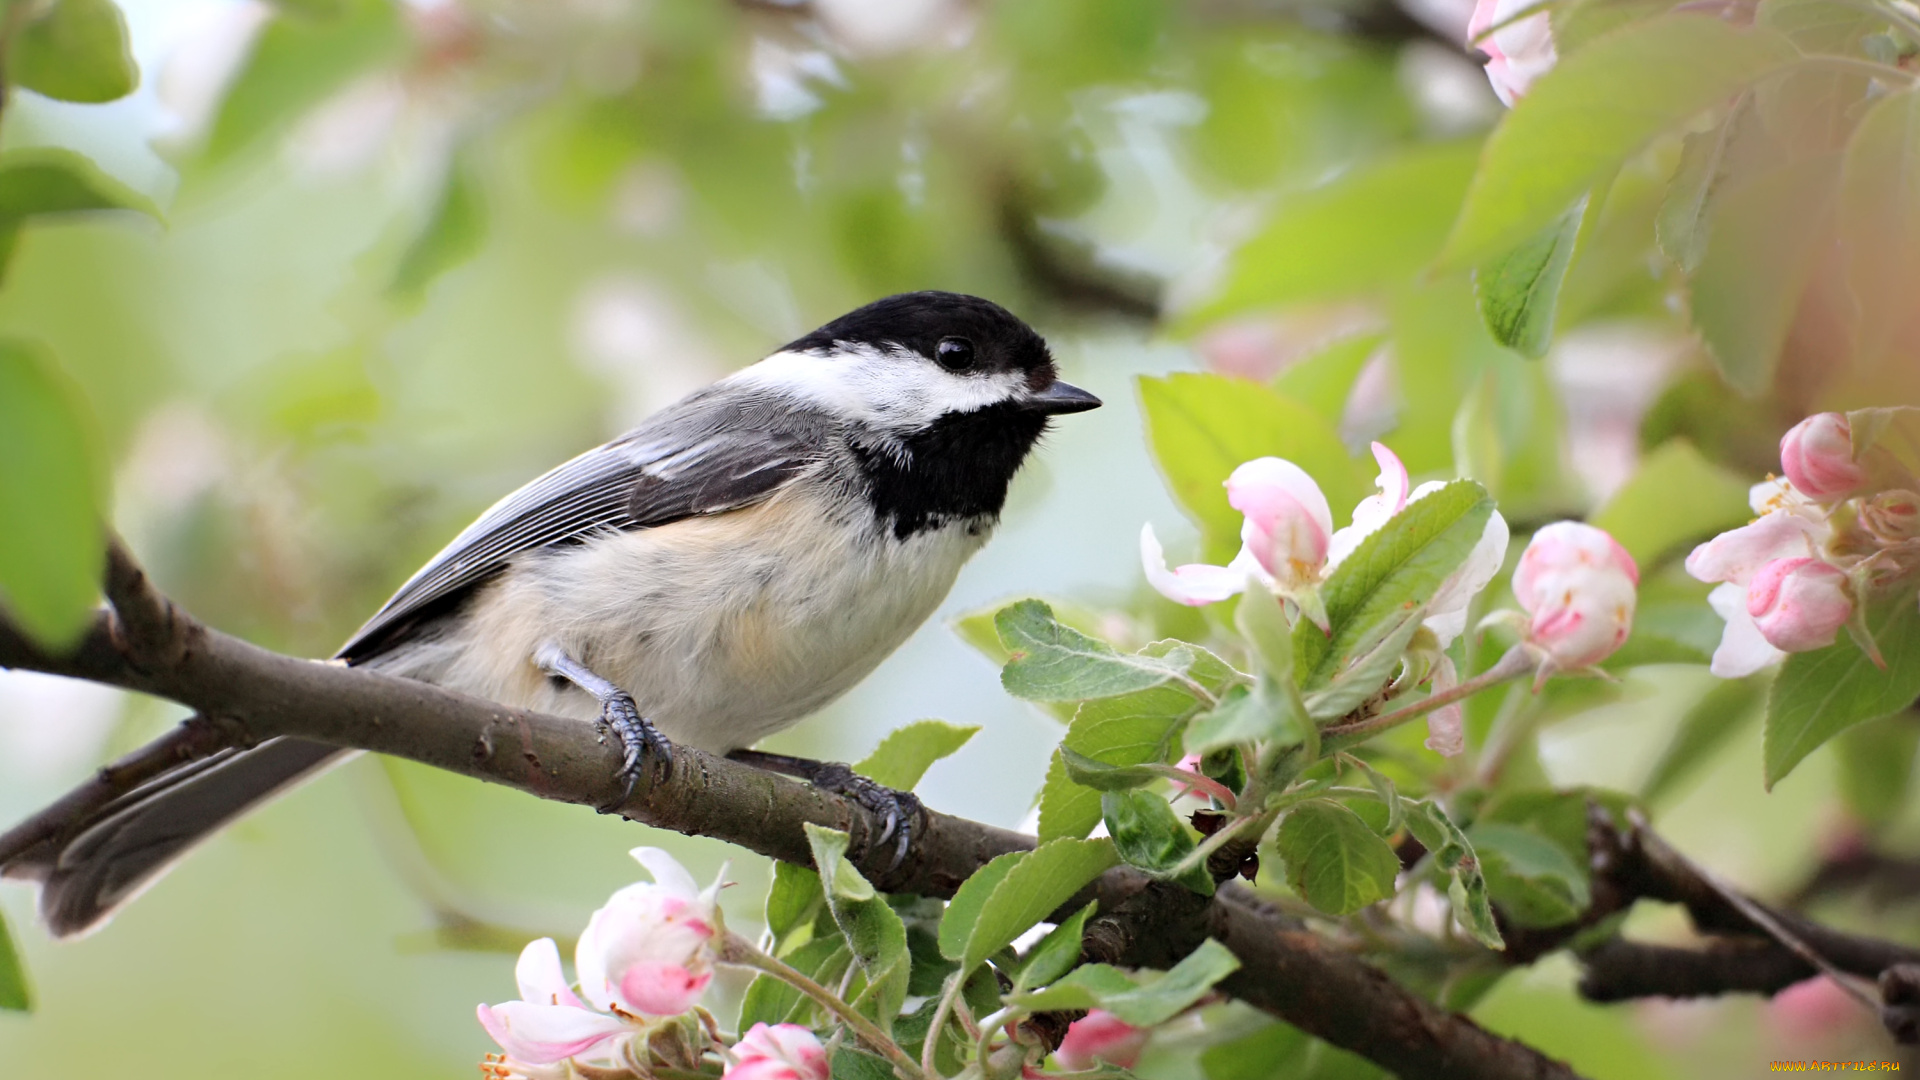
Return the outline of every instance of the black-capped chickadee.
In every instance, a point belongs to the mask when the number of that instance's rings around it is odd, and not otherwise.
[[[336,654],[350,664],[427,681],[517,707],[602,721],[624,743],[629,787],[644,767],[670,768],[672,742],[738,757],[834,787],[885,813],[903,848],[914,804],[844,769],[743,749],[833,701],[867,675],[932,613],[996,523],[1012,478],[1054,415],[1096,408],[1100,399],[1060,380],[1043,338],[999,305],[971,296],[926,291],[889,297],[852,312],[648,418],[638,428],[539,477],[490,508],[415,575]],[[56,851],[34,850],[5,871],[42,881],[41,911],[54,934],[75,934],[98,923],[195,843],[251,806],[345,753],[325,744],[282,737],[184,766],[109,809]]]

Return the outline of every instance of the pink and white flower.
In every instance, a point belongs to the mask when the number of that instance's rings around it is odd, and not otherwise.
[[[1070,1025],[1067,1033],[1054,1057],[1062,1068],[1073,1071],[1090,1069],[1103,1062],[1123,1068],[1131,1068],[1137,1061],[1150,1035],[1149,1030],[1132,1026],[1111,1013],[1096,1009]]]
[[[1477,0],[1468,26],[1468,43],[1488,55],[1485,70],[1492,87],[1502,102],[1510,107],[1527,92],[1532,83],[1555,65],[1557,58],[1549,17],[1541,0]],[[1531,9],[1538,9],[1534,13],[1518,19],[1513,18]]]
[[[600,1009],[652,1016],[677,1015],[692,1007],[710,982],[720,937],[717,897],[724,876],[702,891],[683,867],[661,848],[639,847],[630,852],[653,876],[655,881],[637,883],[619,890],[592,916],[578,943],[575,962],[583,996]]]
[[[607,1054],[613,1042],[633,1033],[633,1026],[622,1018],[589,1008],[571,989],[564,976],[556,943],[550,938],[541,938],[525,946],[514,971],[522,999],[497,1005],[478,1005],[478,1021],[508,1056],[503,1068],[514,1064],[549,1065],[574,1056]]]
[[[1780,440],[1781,465],[1794,488],[1809,498],[1822,502],[1829,502],[1842,498],[1857,489],[1865,481],[1865,470],[1854,460],[1849,420],[1843,413],[1827,412],[1807,417],[1792,428]]]
[[[1579,522],[1558,522],[1538,530],[1522,555],[1512,583],[1517,602],[1532,617],[1525,640],[1557,670],[1596,665],[1617,650],[1629,636],[1637,600],[1638,570],[1633,558],[1605,531]]]
[[[732,1059],[722,1074],[730,1080],[829,1080],[830,1069],[825,1049],[815,1034],[803,1026],[784,1023],[771,1026],[758,1022],[732,1049]]]
[[[1853,614],[1853,602],[1846,572],[1826,562],[1808,557],[1773,560],[1754,575],[1746,594],[1747,611],[1761,636],[1773,647],[1786,652],[1803,652],[1830,646]]]
[[[1749,524],[1722,534],[1696,547],[1684,562],[1687,572],[1698,580],[1721,583],[1708,597],[1709,603],[1727,624],[1709,667],[1712,673],[1723,678],[1745,677],[1781,659],[1785,652],[1768,642],[1749,611],[1748,587],[1760,570],[1777,559],[1820,558],[1834,533],[1822,508],[1802,493],[1789,479],[1774,478],[1752,486],[1748,503],[1759,516]]]
[[[1875,540],[1884,545],[1899,545],[1920,538],[1920,493],[1902,488],[1879,493],[1861,504],[1859,519],[1862,526]]]

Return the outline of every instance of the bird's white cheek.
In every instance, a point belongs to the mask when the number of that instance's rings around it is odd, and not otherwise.
[[[904,350],[884,350],[860,344],[830,355],[792,352],[777,353],[731,377],[738,384],[776,390],[834,414],[875,427],[903,433],[928,426],[948,413],[974,411],[1012,398],[1020,392],[1020,374],[968,375],[945,371],[931,361]]]

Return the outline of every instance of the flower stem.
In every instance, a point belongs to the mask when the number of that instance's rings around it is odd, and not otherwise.
[[[924,1080],[922,1069],[878,1025],[803,973],[755,947],[734,933],[727,932],[721,957],[724,961],[758,970],[793,986],[840,1020],[865,1043],[890,1061],[901,1074],[911,1080]]]
[[[1454,703],[1490,687],[1534,672],[1538,664],[1523,646],[1514,646],[1492,668],[1443,692],[1431,694],[1419,701],[1388,713],[1355,722],[1322,729],[1322,753],[1328,754],[1350,747],[1435,710]]]

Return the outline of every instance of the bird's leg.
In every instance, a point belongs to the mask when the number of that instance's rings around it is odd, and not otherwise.
[[[631,695],[569,655],[557,644],[549,642],[537,649],[533,660],[546,674],[569,682],[592,695],[601,705],[601,737],[603,744],[609,731],[618,738],[623,752],[622,764],[615,775],[624,784],[620,799],[598,809],[603,813],[614,812],[631,796],[641,773],[647,752],[651,751],[664,780],[672,775],[672,744],[640,713]]]
[[[868,811],[882,817],[883,826],[874,844],[884,844],[891,838],[895,839],[895,853],[888,867],[889,871],[900,867],[909,849],[922,808],[920,800],[910,792],[891,789],[856,773],[847,764],[824,762],[793,756],[741,749],[730,752],[728,758],[775,772],[803,779],[823,790],[848,797]]]

